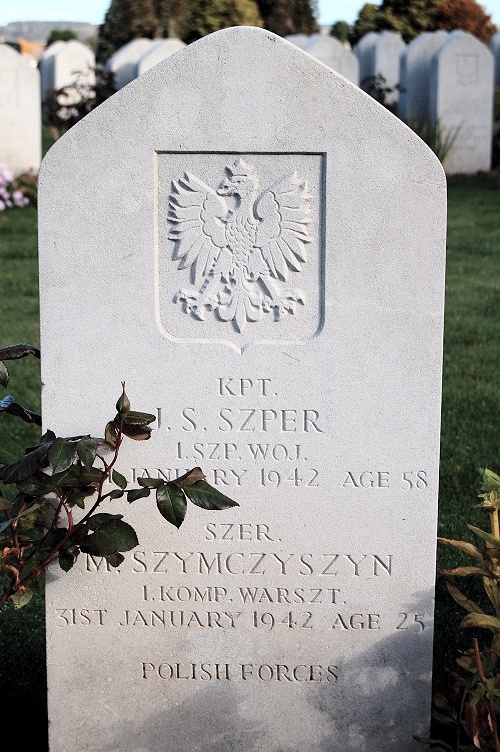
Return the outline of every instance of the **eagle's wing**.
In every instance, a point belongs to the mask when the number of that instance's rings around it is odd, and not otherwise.
[[[190,266],[193,281],[198,284],[210,272],[222,249],[226,246],[225,225],[222,219],[226,217],[228,209],[225,200],[217,195],[215,191],[194,175],[187,172],[177,182],[172,180],[172,188],[169,200],[168,220],[173,224],[168,237],[175,242],[174,260],[179,260],[178,268],[183,269]]]
[[[286,177],[262,193],[255,205],[255,213],[259,221],[256,230],[255,246],[259,247],[272,277],[287,281],[289,268],[298,272],[307,259],[305,244],[312,242],[308,232],[308,225],[311,221],[309,201],[311,197],[307,185],[294,174]]]

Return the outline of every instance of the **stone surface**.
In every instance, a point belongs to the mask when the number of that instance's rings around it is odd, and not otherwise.
[[[313,35],[299,34],[295,34],[291,35],[284,36],[286,40],[303,49],[304,49],[306,45],[310,42]]]
[[[303,50],[342,75],[354,84],[359,85],[359,64],[358,59],[353,51],[344,46],[339,40],[331,36],[318,35],[309,42]]]
[[[431,62],[430,123],[441,130],[443,139],[454,138],[453,145],[443,165],[447,174],[473,174],[479,171],[489,171],[491,164],[493,102],[493,57],[491,51],[481,42],[471,34],[461,31],[454,31],[434,55]]]
[[[162,519],[152,498],[112,506],[138,529],[139,543],[116,572],[84,556],[68,574],[54,568],[48,576],[46,608],[51,752],[171,752],[215,751],[420,752],[412,734],[427,735],[430,716],[447,184],[439,161],[415,134],[360,89],[281,38],[261,29],[238,27],[211,34],[155,66],[79,122],[51,148],[43,163],[40,182],[40,295],[44,426],[64,435],[102,434],[125,380],[133,409],[155,411],[160,421],[149,442],[126,442],[117,468],[132,482],[142,475],[174,477],[195,466],[240,506],[214,513],[191,505],[179,531]]]
[[[400,78],[401,88],[398,106],[398,116],[410,125],[419,128],[428,124],[429,116],[430,71],[432,56],[444,43],[448,37],[448,33],[442,30],[433,32],[425,32],[414,39],[402,52],[400,62]]]
[[[62,41],[56,42],[47,49],[41,61],[43,97],[48,89],[56,90],[77,83],[82,86],[92,87],[95,82],[95,54],[89,46],[77,40],[71,40],[66,42]]]
[[[185,47],[185,43],[178,39],[174,38],[169,38],[155,41],[139,59],[136,65],[136,77],[142,74],[162,61],[172,54]]]
[[[114,73],[114,78],[115,89],[118,91],[137,77],[137,61],[153,47],[153,40],[145,38],[137,38],[126,44],[115,52],[109,59],[106,64],[106,69]]]
[[[491,43],[491,50],[494,57],[495,63],[495,86],[500,86],[500,31],[493,36]]]
[[[375,65],[374,58],[374,47],[379,35],[375,32],[369,32],[362,37],[354,47],[354,52],[358,58],[360,70],[359,71],[361,88],[365,88],[366,84],[365,79],[374,76]]]
[[[0,163],[4,163],[16,175],[31,169],[37,172],[41,162],[41,114],[40,75],[38,69],[32,65],[31,61],[6,44],[0,44],[0,88],[2,105],[0,109]]]

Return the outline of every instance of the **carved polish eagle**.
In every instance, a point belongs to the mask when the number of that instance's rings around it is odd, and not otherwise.
[[[291,272],[299,273],[306,262],[306,244],[312,241],[308,231],[311,198],[307,185],[294,174],[286,176],[259,194],[259,181],[252,166],[239,157],[232,165],[226,167],[227,176],[215,190],[188,171],[177,181],[173,181],[169,201],[168,219],[172,223],[168,238],[174,242],[173,260],[178,262],[178,269],[190,268],[192,288],[178,290],[173,302],[182,302],[185,312],[205,321],[206,310],[213,310],[221,321],[232,321],[238,332],[243,332],[248,322],[258,321],[266,313],[273,312],[275,321],[281,320],[285,313],[294,313],[298,303],[305,304],[304,294],[298,289],[282,291],[279,282],[287,282]]]

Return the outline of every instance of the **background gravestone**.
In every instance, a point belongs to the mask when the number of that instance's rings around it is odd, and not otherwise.
[[[185,47],[185,43],[178,39],[173,38],[169,38],[155,41],[151,47],[140,57],[136,65],[135,77],[139,76],[162,61],[175,52]]]
[[[385,100],[387,104],[393,104],[398,102],[399,98],[399,89],[397,88],[400,83],[400,57],[406,46],[404,41],[399,33],[386,30],[384,30],[378,36],[374,43],[372,56],[373,62],[372,76],[383,77],[382,85],[392,90],[386,95]]]
[[[285,39],[290,42],[302,49],[304,49],[311,40],[314,35],[298,34],[291,35],[285,36]]]
[[[312,38],[310,42],[303,48],[303,50],[342,75],[356,85],[359,85],[359,63],[357,57],[351,50],[347,48],[337,39],[331,36],[323,36],[319,35]]]
[[[83,555],[67,575],[54,568],[48,575],[46,606],[51,752],[85,748],[89,752],[277,751],[303,749],[309,752],[418,752],[413,733],[427,734],[430,716],[447,184],[439,161],[418,137],[365,93],[285,40],[261,29],[237,27],[206,36],[153,68],[75,125],[45,156],[40,182],[40,269],[43,417],[45,426],[65,435],[102,434],[125,379],[134,409],[155,410],[159,421],[151,441],[125,446],[118,468],[133,483],[139,476],[174,477],[199,464],[210,482],[240,504],[221,513],[191,506],[180,530],[169,527],[149,498],[113,507],[138,529],[139,544],[116,570]]]
[[[379,35],[377,32],[369,32],[363,36],[353,48],[359,62],[359,72],[361,88],[365,88],[366,84],[365,79],[374,76],[374,47]]]
[[[119,90],[136,78],[137,74],[136,66],[138,61],[144,54],[150,50],[153,45],[153,40],[146,38],[138,38],[132,40],[120,48],[110,57],[106,63],[106,69],[114,74],[114,81],[115,89]]]
[[[45,94],[48,89],[55,89],[53,57],[55,55],[56,51],[61,49],[65,46],[66,42],[59,40],[52,44],[43,51],[40,57],[38,65],[40,73],[42,99],[45,100]]]
[[[47,49],[45,55],[41,61],[43,97],[48,89],[56,90],[78,83],[82,86],[92,87],[95,83],[95,54],[89,46],[77,40],[56,42]]]
[[[401,53],[400,66],[400,79],[401,88],[398,105],[398,116],[413,127],[419,128],[428,125],[429,117],[430,71],[431,60],[433,55],[444,43],[449,35],[446,31],[436,31],[434,32],[425,32],[414,39]]]
[[[31,169],[37,172],[41,162],[41,114],[40,75],[38,70],[30,61],[7,44],[0,44],[0,88],[2,105],[0,109],[0,162],[5,164],[16,175]]]
[[[479,171],[489,171],[491,164],[493,102],[493,58],[489,49],[471,34],[461,31],[454,31],[433,56],[431,64],[430,117],[431,126],[439,127],[445,137],[454,137],[454,143],[444,162],[445,171],[449,174],[473,174]]]

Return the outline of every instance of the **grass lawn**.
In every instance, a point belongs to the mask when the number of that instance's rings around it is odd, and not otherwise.
[[[498,377],[500,362],[500,176],[490,175],[449,180],[449,217],[444,354],[439,526],[438,533],[443,537],[474,539],[466,527],[466,521],[488,530],[484,512],[475,507],[480,489],[480,468],[487,467],[500,473],[500,386]],[[0,610],[0,693],[4,720],[17,704],[20,708],[19,717],[28,721],[39,742],[33,752],[46,751],[45,676],[43,598],[42,593],[17,613],[8,606]],[[36,222],[36,208],[0,213],[0,256],[2,267],[0,278],[0,346],[24,341],[39,346]],[[452,666],[457,647],[470,646],[473,633],[461,634],[457,628],[464,613],[450,598],[442,578],[438,575],[437,586],[434,674],[435,687],[446,685],[445,665]],[[30,409],[40,410],[40,378],[38,361],[32,357],[11,364],[12,386],[7,390]],[[3,415],[0,424],[0,447],[5,433],[15,428],[16,442],[23,447],[34,443],[38,436],[37,429]],[[460,556],[449,549],[438,548],[438,565],[448,567],[460,563]],[[483,588],[476,588],[474,597],[481,602]]]

